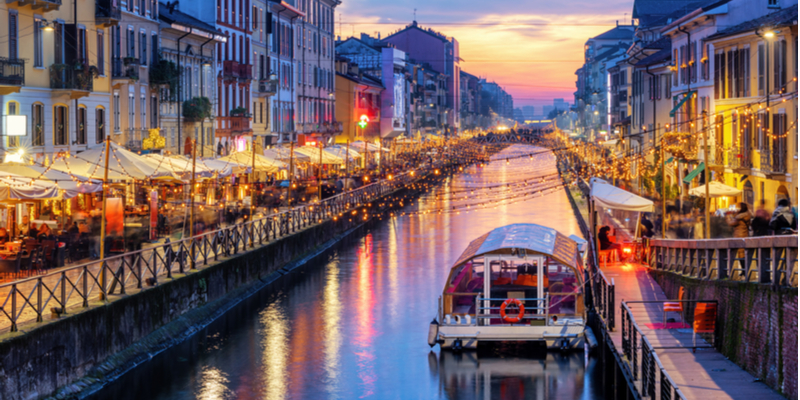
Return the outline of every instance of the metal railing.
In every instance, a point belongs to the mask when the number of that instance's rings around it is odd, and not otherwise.
[[[422,174],[403,173],[390,180],[382,180],[348,192],[337,195],[319,202],[300,206],[254,220],[204,233],[185,239],[82,264],[55,269],[35,277],[0,284],[0,331],[17,331],[20,324],[33,321],[42,322],[49,306],[52,315],[66,314],[71,308],[87,308],[95,295],[104,301],[111,295],[125,295],[127,291],[140,290],[146,286],[155,286],[163,279],[171,279],[176,274],[182,274],[218,260],[287,236],[325,220],[343,218],[367,218],[366,209],[359,209],[362,205],[386,195],[418,179]]]
[[[758,237],[726,239],[687,240],[651,239],[648,265],[653,269],[671,272],[702,280],[728,280],[745,282],[768,283],[774,286],[786,286],[797,287],[798,283],[797,263],[798,259],[798,235],[778,235]]]
[[[775,174],[785,174],[787,171],[787,149],[786,138],[775,140],[760,150],[760,168],[763,172]]]
[[[51,89],[67,89],[85,91],[93,91],[93,78],[92,74],[84,69],[76,69],[74,65],[62,64],[52,64],[50,67],[50,85]]]
[[[594,304],[599,316],[604,320],[610,332],[615,330],[615,313],[614,309],[615,299],[615,283],[613,277],[610,281],[600,268],[596,268],[591,275],[594,299]]]
[[[112,71],[112,78],[117,79],[121,78],[124,79],[139,80],[139,63],[138,59],[129,57],[119,58],[120,57],[111,59]]]
[[[25,82],[25,76],[24,59],[11,59],[3,57],[0,57],[0,84],[7,85],[22,86]]]
[[[709,344],[697,346],[692,340],[692,345],[682,345],[680,340],[670,340],[670,342],[677,342],[677,345],[663,346],[654,346],[643,332],[633,317],[631,309],[631,304],[659,304],[661,308],[664,302],[678,302],[684,305],[683,317],[687,319],[685,323],[693,325],[694,306],[700,303],[719,303],[715,300],[667,300],[663,301],[634,301],[621,303],[622,347],[624,358],[622,359],[633,380],[633,386],[641,397],[656,400],[669,400],[686,398],[675,382],[670,376],[655,351],[661,349],[668,350],[681,349],[714,348]]]
[[[524,320],[541,320],[548,321],[549,317],[548,313],[549,309],[549,295],[544,298],[517,298],[523,305],[525,312],[521,319]],[[482,298],[479,293],[477,299],[476,316],[476,320],[481,319],[491,320],[492,319],[502,319],[501,315],[499,314],[501,307],[491,305],[492,302],[501,303],[509,299],[504,298]],[[534,305],[525,305],[526,302],[536,304]],[[488,301],[490,305],[481,305]],[[534,313],[529,313],[526,311],[538,311]],[[544,313],[537,312],[543,310]],[[495,311],[498,313],[491,313]]]
[[[748,147],[744,147],[732,146],[729,153],[728,158],[728,164],[731,168],[736,169],[750,169],[753,167],[752,156],[752,150]]]

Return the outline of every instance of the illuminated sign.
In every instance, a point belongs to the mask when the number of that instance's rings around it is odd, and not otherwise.
[[[7,136],[26,136],[27,116],[23,115],[7,115],[5,119],[5,131]]]

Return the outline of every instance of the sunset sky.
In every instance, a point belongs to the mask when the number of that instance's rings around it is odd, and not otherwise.
[[[459,43],[463,70],[501,84],[514,98],[514,106],[552,104],[552,98],[563,98],[572,104],[575,87],[575,70],[582,65],[583,46],[587,39],[614,27],[617,21],[630,20],[633,0],[530,0],[520,1],[498,0],[493,1],[461,0],[408,0],[393,2],[378,0],[344,0],[337,8],[336,33],[344,38],[363,32],[375,36],[378,31],[383,37],[411,23],[416,8],[416,19],[423,28],[432,28],[445,35],[455,37]]]

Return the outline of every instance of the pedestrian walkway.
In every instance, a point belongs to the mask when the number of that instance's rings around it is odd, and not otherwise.
[[[785,398],[729,360],[713,348],[702,348],[694,352],[688,347],[692,345],[691,328],[681,329],[652,329],[663,322],[662,303],[633,303],[630,307],[634,321],[653,347],[664,368],[686,399],[783,399]],[[631,263],[610,263],[601,267],[606,278],[614,280],[617,303],[614,307],[617,328],[609,334],[617,349],[623,349],[622,302],[647,301],[661,301],[668,300],[661,288],[648,272],[647,266]],[[674,349],[657,349],[660,347],[686,347]],[[660,393],[660,388],[656,387],[655,393]],[[698,347],[703,340],[698,338]],[[637,383],[638,388],[641,384],[641,378]]]

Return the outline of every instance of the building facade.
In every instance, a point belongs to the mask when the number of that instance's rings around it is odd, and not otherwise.
[[[361,72],[359,66],[340,56],[336,61],[336,85],[338,92],[335,105],[336,119],[342,123],[342,132],[334,139],[338,143],[345,143],[360,140],[371,142],[381,138],[381,94],[384,89],[380,79]],[[364,127],[359,126],[359,122],[366,116]]]

